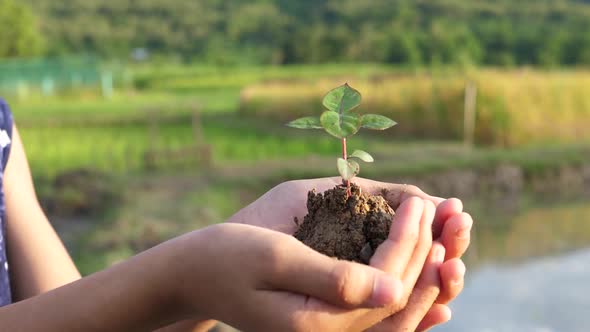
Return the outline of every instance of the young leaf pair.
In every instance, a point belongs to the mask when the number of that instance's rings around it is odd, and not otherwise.
[[[360,171],[360,166],[358,162],[348,158],[357,158],[362,161],[370,163],[374,161],[373,157],[368,153],[364,151],[360,150],[356,150],[346,159],[338,158],[337,163],[338,170],[340,174],[344,181],[348,181],[355,177]]]
[[[361,104],[361,94],[347,84],[341,86],[330,91],[323,99],[323,105],[328,109],[319,116],[308,116],[289,122],[288,126],[301,129],[323,129],[328,133],[340,139],[349,137],[357,133],[361,127],[374,130],[381,130],[388,129],[397,123],[392,120],[382,115],[373,114],[359,115],[358,113],[352,112]]]
[[[384,116],[376,114],[369,114],[361,115],[354,111],[361,103],[361,94],[347,84],[345,84],[330,91],[323,99],[323,104],[326,109],[319,117],[315,116],[308,116],[289,122],[288,126],[301,129],[323,129],[332,136],[341,139],[342,145],[342,153],[343,157],[338,159],[337,166],[339,172],[345,183],[349,186],[349,181],[360,172],[360,165],[354,160],[349,160],[346,149],[346,139],[355,134],[362,128],[377,130],[384,130],[389,128],[397,123]],[[366,162],[373,162],[373,158],[366,152],[361,150],[357,150],[349,157],[354,157]]]

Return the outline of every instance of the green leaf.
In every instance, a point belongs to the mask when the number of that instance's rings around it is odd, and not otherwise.
[[[346,113],[354,109],[360,105],[361,101],[361,95],[356,89],[351,88],[347,83],[328,92],[325,96],[323,100],[323,104],[328,110],[336,112],[340,114]]]
[[[287,126],[300,129],[321,129],[323,128],[320,121],[320,118],[316,116],[309,116],[307,117],[303,117],[292,121],[287,124]]]
[[[360,165],[356,162],[352,160],[346,160],[342,158],[338,158],[337,164],[338,170],[342,178],[347,181],[352,179],[353,178],[359,173],[360,169]]]
[[[387,117],[381,115],[373,114],[367,114],[362,116],[361,123],[363,128],[371,129],[376,130],[384,130],[389,128],[397,124],[396,122]]]
[[[360,129],[361,124],[359,115],[354,113],[350,113],[341,115],[336,112],[332,111],[326,111],[321,115],[320,120],[321,124],[326,131],[330,134],[338,138],[344,138],[354,134]]]
[[[368,153],[364,151],[360,150],[355,150],[350,156],[350,157],[354,157],[366,162],[371,163],[369,162],[374,162],[374,158]]]

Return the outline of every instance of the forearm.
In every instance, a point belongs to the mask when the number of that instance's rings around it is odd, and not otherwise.
[[[20,301],[43,293],[80,279],[80,274],[58,236],[39,207],[32,203],[31,208],[9,213],[9,220],[7,239],[8,258],[10,263],[10,271],[13,301]],[[36,236],[41,233],[44,236]]]
[[[174,273],[173,265],[177,261],[170,244],[163,244],[108,269],[46,293],[0,309],[0,326],[7,331],[139,331],[153,330],[166,325],[187,318],[182,316],[176,302],[176,295],[173,287],[174,283],[167,279],[167,274]]]

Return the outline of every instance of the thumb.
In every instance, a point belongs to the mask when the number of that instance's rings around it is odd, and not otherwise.
[[[289,253],[277,260],[277,266],[272,273],[270,284],[276,288],[310,296],[337,306],[350,308],[357,307],[383,307],[401,302],[403,294],[403,287],[401,281],[375,268],[357,263],[331,258],[315,251],[298,241],[293,241],[288,249],[282,252]]]

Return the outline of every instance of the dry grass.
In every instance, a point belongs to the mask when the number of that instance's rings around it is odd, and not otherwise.
[[[324,79],[309,81],[275,81],[250,86],[242,90],[240,112],[275,118],[284,121],[305,114],[319,114],[322,95],[337,85],[348,82],[363,94],[364,100],[361,111],[389,115],[401,124],[390,132],[394,135],[419,138],[462,139],[464,89],[466,82],[473,81],[478,87],[476,130],[476,141],[481,144],[509,146],[554,142],[567,143],[590,139],[590,131],[586,130],[590,122],[590,71],[561,71],[545,72],[525,70],[508,71],[484,70],[465,73],[444,73],[436,75],[427,74],[374,76],[367,78],[345,77],[338,79]]]

